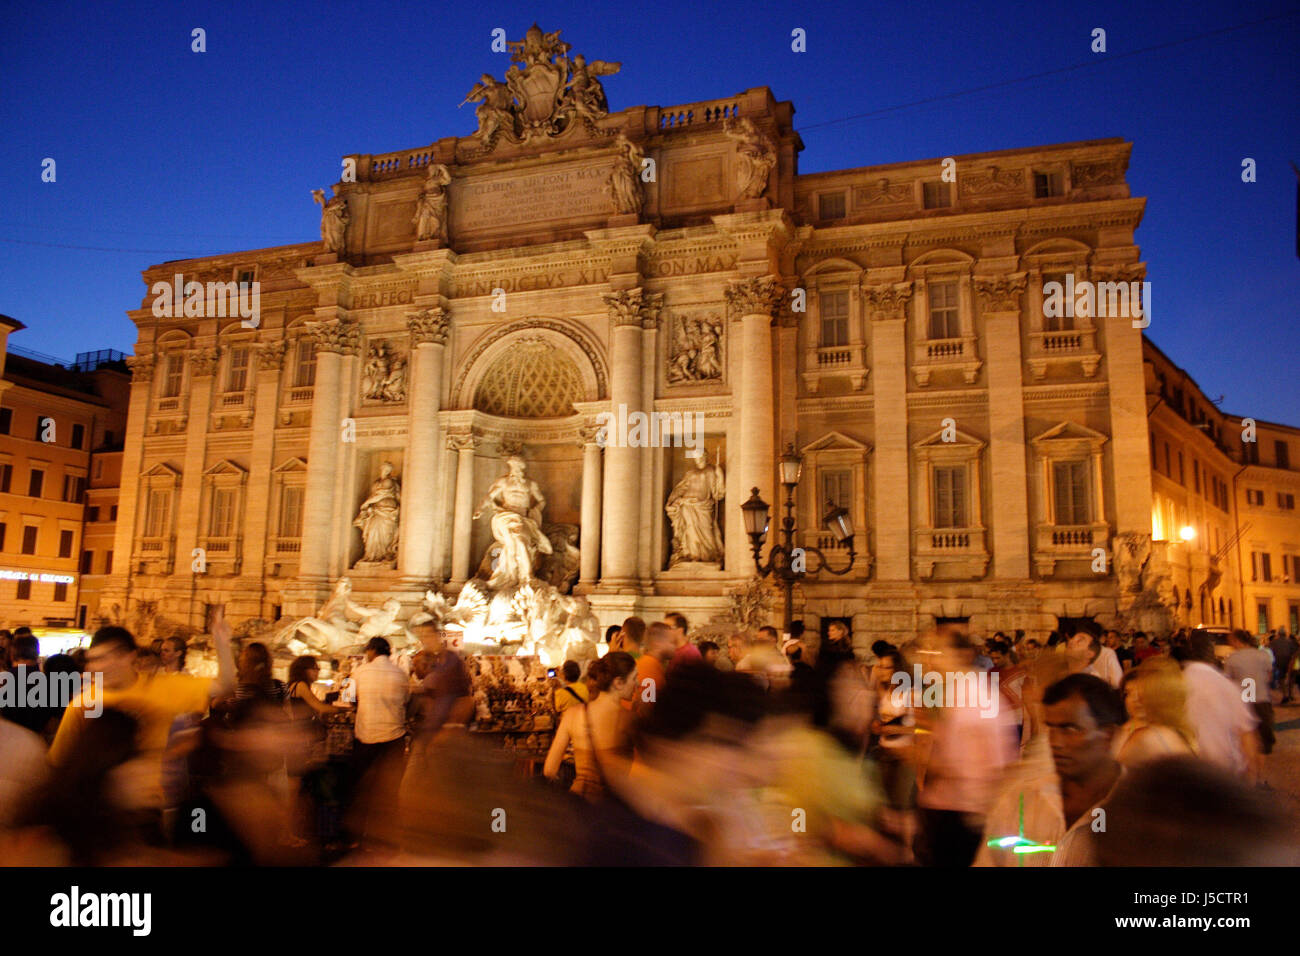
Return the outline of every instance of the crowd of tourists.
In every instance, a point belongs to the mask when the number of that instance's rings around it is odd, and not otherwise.
[[[1040,638],[1019,631],[980,639],[953,625],[863,647],[840,621],[813,636],[796,620],[784,634],[770,627],[699,640],[682,614],[610,627],[598,658],[564,662],[553,678],[553,732],[545,759],[529,763],[474,728],[476,704],[470,675],[453,636],[429,622],[411,627],[417,651],[400,657],[383,637],[370,640],[362,657],[321,683],[321,662],[307,655],[292,661],[283,680],[266,645],[251,640],[238,648],[220,612],[212,625],[216,676],[190,674],[186,642],[178,636],[143,647],[124,627],[100,627],[85,649],[40,660],[38,641],[25,629],[0,632],[0,720],[0,865],[210,864],[920,865],[925,866],[1252,865],[1297,863],[1294,798],[1269,791],[1264,778],[1275,740],[1273,705],[1290,699],[1298,645],[1284,630],[1263,640],[1238,629],[1221,645],[1201,629],[1161,637],[1077,628]],[[81,695],[70,702],[18,692],[60,674],[85,676]]]

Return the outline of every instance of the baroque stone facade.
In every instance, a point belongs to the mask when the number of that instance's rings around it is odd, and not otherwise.
[[[701,624],[729,608],[728,592],[755,573],[739,507],[753,488],[778,507],[777,455],[789,443],[805,458],[796,508],[802,542],[844,556],[819,526],[829,500],[851,510],[860,558],[852,573],[797,587],[795,617],[849,620],[857,641],[899,636],[941,618],[969,619],[973,628],[1047,630],[1062,616],[1115,620],[1119,601],[1113,549],[1117,535],[1149,533],[1151,490],[1140,330],[1126,317],[1083,319],[1067,330],[1044,322],[1041,296],[1048,276],[1141,268],[1133,234],[1145,207],[1123,180],[1131,144],[1114,139],[956,156],[956,183],[944,181],[941,159],[801,175],[792,106],[764,88],[680,106],[607,110],[618,89],[617,64],[579,60],[555,34],[528,33],[504,83],[486,75],[474,90],[479,129],[399,153],[347,157],[357,180],[335,184],[322,241],[154,266],[144,280],[226,281],[248,274],[262,283],[260,324],[217,318],[156,319],[149,296],[131,315],[139,326],[112,600],[157,600],[168,615],[202,625],[205,605],[227,603],[233,619],[310,613],[363,554],[355,512],[386,463],[402,487],[397,567],[350,573],[358,596],[396,596],[413,609],[429,585],[453,595],[481,566],[492,538],[471,513],[514,450],[547,497],[546,521],[579,527],[579,591],[605,623],[677,608]],[[714,567],[670,568],[673,535],[664,504],[694,463],[687,453],[695,438],[726,482],[718,513],[723,555]],[[600,413],[652,416],[639,448],[597,438]],[[421,217],[433,180],[446,213]],[[385,388],[396,355],[404,360],[399,389]]]

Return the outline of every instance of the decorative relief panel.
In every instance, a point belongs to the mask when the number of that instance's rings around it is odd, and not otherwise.
[[[673,313],[669,319],[669,358],[667,370],[667,380],[670,385],[721,382],[725,365],[723,346],[725,322],[720,311],[697,313]]]

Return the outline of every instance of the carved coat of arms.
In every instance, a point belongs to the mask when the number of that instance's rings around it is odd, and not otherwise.
[[[608,114],[607,100],[599,77],[617,73],[621,64],[598,60],[588,61],[581,54],[569,59],[571,45],[559,39],[560,31],[545,33],[535,24],[526,31],[524,39],[508,43],[512,61],[503,84],[485,73],[463,102],[477,102],[476,115],[479,125],[476,135],[482,145],[479,152],[488,153],[494,149],[501,135],[516,143],[526,143],[534,138],[559,136],[578,121],[595,135],[613,135],[612,131],[598,130],[593,121]]]

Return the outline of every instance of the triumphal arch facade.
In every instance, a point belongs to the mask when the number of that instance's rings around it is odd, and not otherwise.
[[[310,615],[347,576],[358,599],[417,608],[430,590],[453,604],[468,582],[491,580],[503,561],[500,534],[535,535],[524,558],[563,594],[585,596],[602,624],[677,608],[701,623],[728,610],[728,593],[755,573],[740,507],[753,488],[778,507],[777,457],[790,445],[805,461],[796,501],[802,541],[836,554],[837,542],[818,527],[829,500],[850,510],[859,560],[850,574],[797,587],[795,616],[851,618],[858,640],[897,636],[940,618],[968,618],[976,629],[1051,627],[1057,616],[1112,618],[1125,602],[1115,571],[1119,540],[1151,533],[1140,330],[1126,316],[1045,320],[1042,288],[1054,278],[1136,281],[1145,272],[1132,236],[1144,208],[1124,182],[1130,143],[1102,140],[801,174],[793,107],[763,88],[677,106],[612,109],[620,64],[579,56],[558,35],[532,28],[513,47],[505,77],[484,74],[469,92],[478,129],[410,150],[344,157],[341,182],[315,193],[322,220],[320,241],[167,263],[144,271],[150,292],[131,316],[139,327],[112,582],[99,613],[152,601],[168,616],[201,626],[205,605],[226,604],[231,618]],[[261,311],[255,322],[182,304],[161,318],[155,300],[177,275],[186,283],[258,282]],[[490,493],[515,460],[545,503],[498,522]]]

